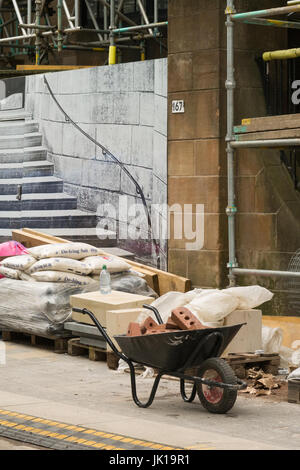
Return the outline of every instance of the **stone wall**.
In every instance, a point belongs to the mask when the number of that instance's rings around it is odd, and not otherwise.
[[[228,283],[226,266],[228,259],[227,217],[225,212],[227,204],[227,161],[225,149],[226,121],[226,53],[225,0],[169,0],[169,82],[168,183],[169,205],[178,202],[192,203],[194,212],[196,204],[204,204],[204,247],[196,252],[185,249],[185,240],[181,241],[171,238],[169,242],[169,270],[191,278],[194,286],[203,287],[226,287]],[[290,258],[299,246],[300,238],[299,197],[285,168],[280,162],[279,151],[243,150],[236,153],[236,203],[238,210],[236,226],[237,259],[241,267],[265,269],[287,269]],[[240,124],[241,119],[266,115],[266,106],[261,79],[256,59],[263,51],[281,49],[287,47],[287,35],[286,30],[241,24],[234,26],[235,36],[235,73],[237,85],[235,93],[235,124]],[[265,312],[276,314],[296,314],[289,307],[288,297],[284,282],[254,276],[246,278],[239,277],[237,281],[240,285],[258,283],[272,289],[276,294],[273,301],[264,306]],[[237,11],[245,11],[282,6],[280,1],[237,0],[235,4]],[[185,114],[172,114],[171,105],[173,99],[185,100]]]
[[[143,189],[148,204],[167,203],[167,59],[160,59],[150,61],[130,63],[47,74],[47,78],[52,89],[59,102],[66,112],[82,129],[116,156],[134,176]],[[66,122],[65,118],[49,94],[43,80],[43,75],[26,77],[26,110],[33,112],[33,117],[39,121],[44,143],[48,150],[48,158],[55,163],[55,175],[64,179],[64,189],[67,193],[78,196],[79,207],[98,212],[99,217],[104,217],[103,204],[111,203],[118,209],[120,195],[128,195],[128,206],[135,202],[142,203],[137,196],[135,186],[125,173],[97,146],[80,133],[71,123]],[[120,241],[121,245],[136,252],[140,257],[149,257],[151,253],[151,244],[141,240]],[[117,223],[109,217],[107,223],[118,230],[126,223],[123,212],[117,219]],[[162,235],[162,267],[166,267],[166,235]],[[143,238],[147,237],[147,224],[144,216],[138,224]],[[161,224],[164,211],[157,208],[157,223]]]

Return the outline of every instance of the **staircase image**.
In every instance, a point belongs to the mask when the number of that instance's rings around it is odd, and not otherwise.
[[[22,109],[7,111],[0,111],[0,242],[8,240],[13,229],[26,228],[37,229],[49,234],[75,241],[83,241],[87,243],[92,243],[97,246],[116,246],[115,238],[102,240],[96,237],[97,218],[95,213],[81,210],[77,206],[77,198],[63,192],[63,180],[54,176],[54,165],[47,160],[47,150],[42,144],[42,135],[39,131],[38,123],[33,120],[31,115]]]

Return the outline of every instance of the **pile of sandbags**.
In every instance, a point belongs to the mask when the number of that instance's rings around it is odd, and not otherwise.
[[[130,270],[130,265],[122,260],[111,256],[103,256],[101,250],[85,243],[57,243],[59,244],[43,245],[28,249],[28,254],[19,256],[15,256],[4,259],[0,264],[0,273],[7,278],[29,281],[48,282],[56,282],[71,283],[83,286],[92,283],[99,274],[105,264],[109,272],[122,272]]]
[[[107,256],[103,254],[102,250],[88,244],[76,242],[62,243],[43,245],[27,249],[27,253],[19,256],[11,256],[0,262],[0,274],[6,278],[31,282],[49,282],[70,283],[79,286],[92,286],[95,291],[98,287],[100,273],[104,264],[111,275],[111,289],[148,296],[157,297],[156,293],[149,287],[143,276],[131,269],[131,266],[122,259],[114,256]]]

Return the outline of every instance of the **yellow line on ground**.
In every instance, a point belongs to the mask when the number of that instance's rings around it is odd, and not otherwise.
[[[174,450],[176,448],[132,438],[115,434],[98,431],[94,429],[87,429],[79,426],[62,423],[50,420],[27,415],[11,411],[0,409],[0,414],[11,417],[22,418],[23,420],[30,421],[33,423],[45,424],[50,426],[80,432],[83,434],[90,434],[94,436],[100,436],[114,441],[118,441],[124,443],[128,443],[151,449],[170,450]],[[15,427],[15,429],[27,431],[36,434],[55,438],[56,439],[77,443],[107,450],[114,449],[125,450],[103,443],[85,439],[78,436],[70,436],[65,434],[61,434],[55,430],[47,430],[22,424],[21,423],[5,420],[0,420],[0,425],[8,427]]]

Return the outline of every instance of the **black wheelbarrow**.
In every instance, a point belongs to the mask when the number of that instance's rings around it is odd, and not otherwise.
[[[185,402],[192,403],[197,394],[203,407],[210,412],[222,414],[228,412],[233,406],[236,400],[238,391],[246,388],[247,384],[237,378],[229,364],[220,356],[244,324],[214,328],[195,330],[178,331],[132,337],[121,335],[114,336],[122,352],[119,351],[93,313],[86,309],[72,308],[76,312],[89,315],[111,348],[117,356],[128,364],[130,370],[132,397],[136,405],[143,408],[149,407],[153,402],[161,377],[165,375],[176,377],[180,379],[180,393]],[[143,404],[137,397],[134,363],[153,368],[158,371],[148,401]],[[159,324],[163,323],[159,313],[155,308],[149,305],[143,307],[151,310],[155,315]],[[192,382],[193,386],[190,396],[186,396],[185,385],[186,381]],[[196,373],[186,373],[192,368]]]

